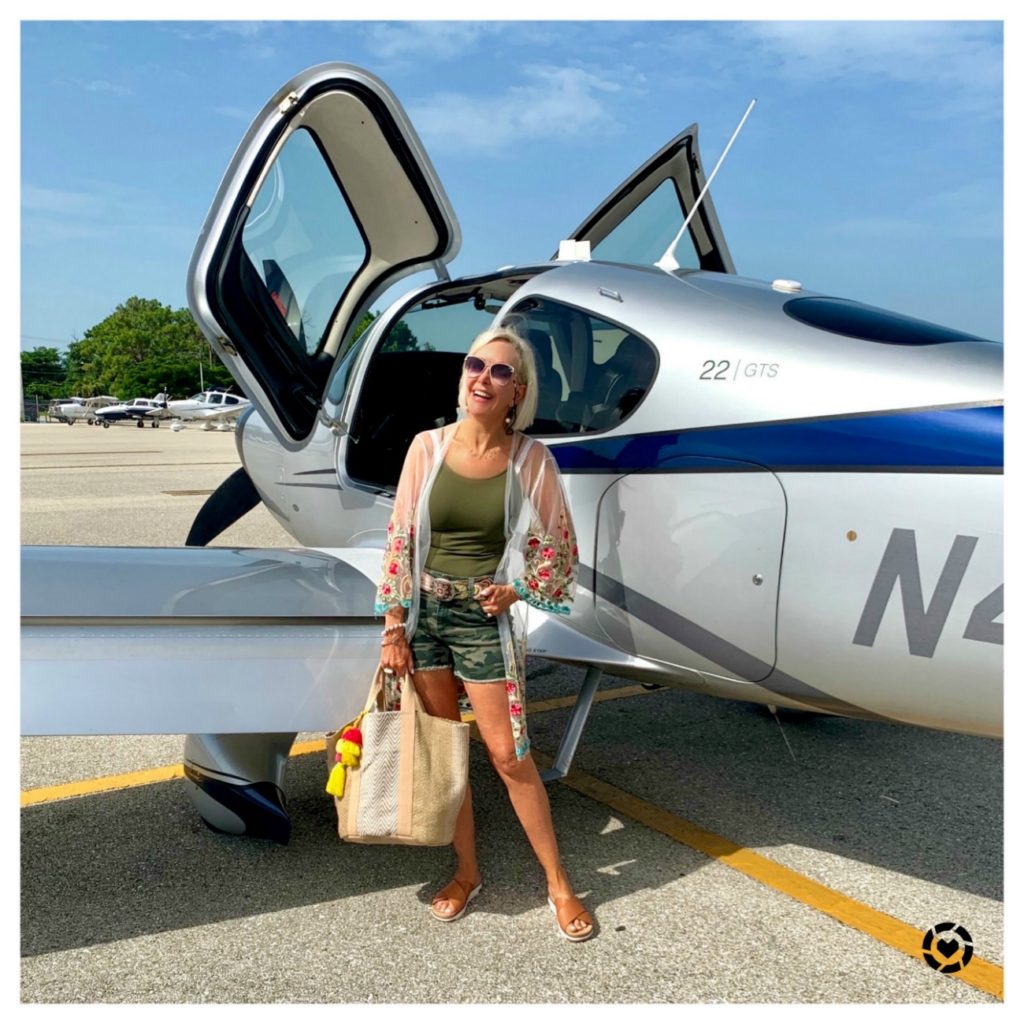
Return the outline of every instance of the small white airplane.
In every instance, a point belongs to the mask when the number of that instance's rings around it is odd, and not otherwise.
[[[26,547],[22,556],[22,730],[24,734],[188,733],[184,761],[190,796],[207,823],[225,831],[286,841],[290,831],[283,786],[288,754],[295,733],[334,727],[357,714],[381,649],[373,595],[402,459],[414,434],[455,418],[455,386],[469,341],[487,326],[513,325],[536,350],[540,403],[531,434],[547,446],[560,467],[574,515],[580,552],[579,589],[569,617],[531,613],[531,652],[588,669],[553,769],[567,771],[602,672],[760,704],[995,737],[1003,735],[1003,345],[806,287],[785,277],[761,282],[738,276],[710,195],[692,125],[651,157],[567,236],[549,259],[451,280],[446,268],[461,246],[458,222],[427,154],[393,92],[365,70],[336,62],[308,69],[274,94],[240,143],[200,235],[186,281],[190,308],[204,334],[253,404],[234,432],[241,462],[199,511],[184,548]],[[260,502],[303,547],[249,550],[205,545]],[[437,277],[400,297],[355,339],[362,314],[394,283],[423,268]]]
[[[141,428],[147,420],[152,428],[158,427],[160,419],[169,417],[167,397],[166,393],[161,393],[152,398],[136,397],[129,403],[109,405],[96,410],[94,419],[107,429],[112,423],[132,419],[136,421],[136,426]]]
[[[223,430],[230,429],[237,417],[252,405],[247,398],[229,393],[223,388],[212,388],[196,394],[190,398],[168,402],[167,408],[173,419],[171,429],[176,431],[182,429],[186,421],[202,421],[204,431],[215,428]]]
[[[62,423],[72,424],[77,419],[84,417],[86,399],[78,396],[72,396],[68,398],[51,400],[47,412],[48,417]]]
[[[96,413],[101,408],[110,406],[120,402],[116,396],[102,395],[89,398],[74,396],[67,399],[60,399],[52,401],[48,412],[50,416],[60,422],[72,425],[79,420],[84,420],[91,425],[96,422]]]

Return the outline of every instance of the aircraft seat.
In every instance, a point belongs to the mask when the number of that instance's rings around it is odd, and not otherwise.
[[[594,399],[588,425],[591,430],[607,429],[623,419],[632,411],[646,392],[653,378],[656,363],[654,354],[650,346],[636,335],[629,334],[622,339],[615,353],[602,368],[602,373],[591,393]]]

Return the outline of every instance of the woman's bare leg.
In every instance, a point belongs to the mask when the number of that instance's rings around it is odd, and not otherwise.
[[[454,721],[461,720],[461,713],[458,705],[457,684],[454,674],[450,669],[413,673],[413,680],[418,694],[426,712],[432,715]],[[472,889],[480,880],[476,849],[471,793],[468,783],[466,794],[458,815],[452,844],[457,858],[457,864],[454,877]],[[452,916],[458,909],[451,900],[434,900],[433,906],[436,912],[443,916]]]
[[[505,784],[514,810],[546,875],[549,894],[555,899],[574,895],[574,891],[560,859],[547,793],[531,754],[519,761],[516,757],[506,690],[504,684],[466,682],[465,686],[472,705],[477,724],[493,765]],[[576,919],[569,924],[568,930],[573,933],[584,933],[592,926],[587,922]]]

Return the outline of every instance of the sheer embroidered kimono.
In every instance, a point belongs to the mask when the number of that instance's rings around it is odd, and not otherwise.
[[[517,759],[523,759],[530,748],[525,719],[525,646],[527,605],[557,614],[568,614],[576,585],[577,548],[574,529],[557,466],[546,446],[520,433],[516,433],[506,475],[505,498],[505,550],[493,578],[499,584],[512,584],[521,598],[497,618],[505,666],[509,712]],[[400,608],[406,609],[406,636],[410,641],[416,628],[420,597],[419,581],[430,545],[429,494],[457,428],[454,424],[416,435],[406,456],[387,533],[387,543],[374,610],[380,614]],[[398,695],[388,695],[393,706]]]

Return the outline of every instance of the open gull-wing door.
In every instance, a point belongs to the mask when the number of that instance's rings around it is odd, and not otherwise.
[[[697,139],[698,128],[695,123],[674,138],[648,160],[601,203],[567,238],[590,243],[592,256],[604,261],[646,265],[653,265],[662,257],[684,222],[706,181],[701,164]],[[688,227],[689,247],[682,240],[675,255],[681,267],[731,273],[736,273],[709,191]]]
[[[350,65],[333,63],[312,67],[286,84],[267,102],[238,147],[207,217],[189,267],[187,289],[190,307],[200,327],[282,444],[299,447],[312,433],[331,373],[357,321],[377,296],[404,276],[433,266],[440,277],[460,246],[458,223],[431,163],[395,95],[375,76]]]

